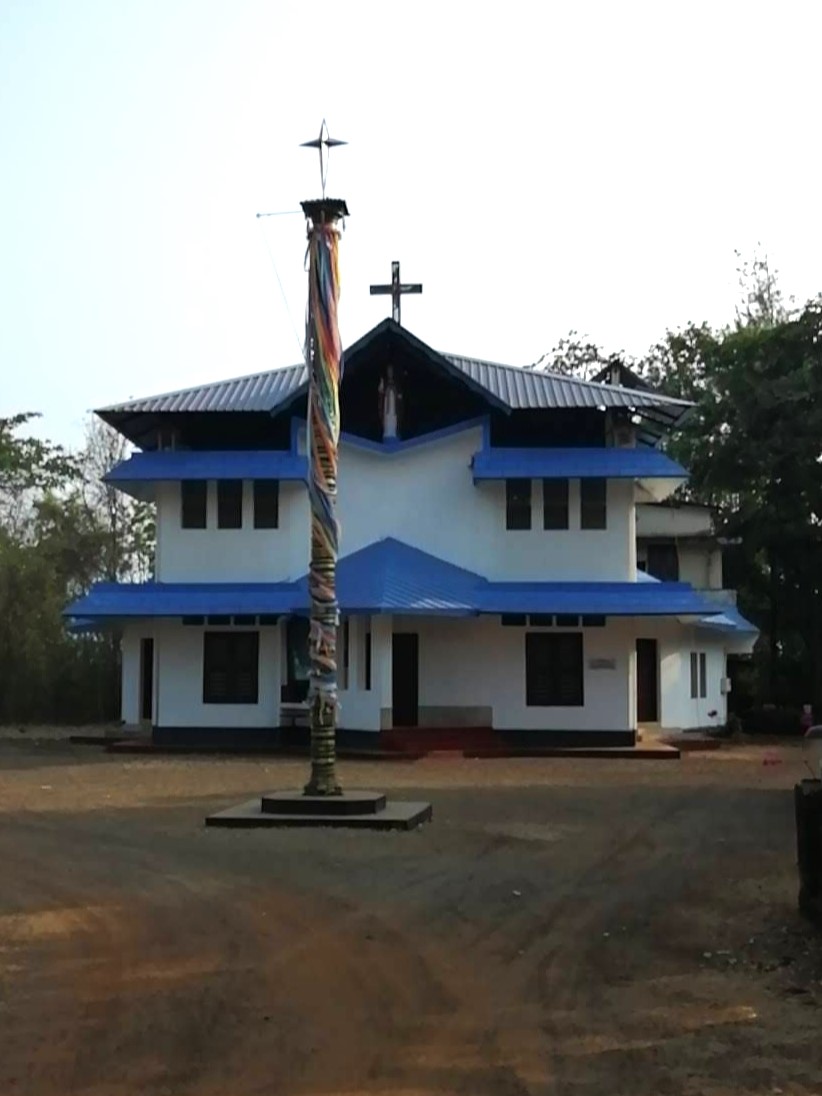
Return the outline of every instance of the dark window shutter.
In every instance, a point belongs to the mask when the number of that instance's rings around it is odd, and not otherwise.
[[[259,632],[205,632],[204,638],[203,681],[203,703],[254,704],[258,703],[259,683]]]
[[[584,706],[583,658],[583,642],[581,633],[540,633],[526,634],[526,705],[531,706],[559,707]]]
[[[530,530],[532,526],[531,501],[531,480],[526,478],[506,479],[506,529],[511,530]]]
[[[275,479],[267,479],[265,480],[255,480],[253,489],[254,495],[254,529],[271,529],[278,528],[279,522],[279,481]]]
[[[181,485],[181,523],[183,528],[190,529],[206,529],[207,499],[207,480],[182,480]]]
[[[217,482],[217,524],[219,529],[242,529],[243,480],[222,480]]]
[[[647,573],[662,581],[679,581],[679,563],[677,546],[673,543],[647,544]]]
[[[593,530],[601,530],[607,528],[607,481],[603,478],[580,479],[580,523],[582,529]]]
[[[543,527],[547,530],[558,530],[569,529],[569,479],[543,479]]]

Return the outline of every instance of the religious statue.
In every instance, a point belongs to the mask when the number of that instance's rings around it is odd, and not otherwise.
[[[393,365],[388,364],[385,377],[380,380],[378,391],[379,397],[379,412],[383,435],[383,441],[398,439],[402,400],[402,395],[395,377]]]

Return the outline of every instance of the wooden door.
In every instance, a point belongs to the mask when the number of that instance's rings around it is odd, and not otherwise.
[[[154,658],[154,643],[153,638],[142,638],[140,648],[140,721],[149,723],[153,723],[153,680]]]
[[[636,676],[637,680],[637,722],[642,723],[659,722],[658,674],[658,647],[656,639],[645,639],[639,638],[637,642]]]
[[[393,726],[418,726],[419,676],[419,650],[418,635],[414,633],[394,633],[392,639],[392,686]]]

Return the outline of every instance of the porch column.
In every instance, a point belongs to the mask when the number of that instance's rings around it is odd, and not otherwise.
[[[392,666],[392,651],[393,617],[389,615],[373,615],[371,619],[372,675],[372,688],[376,691],[379,702],[380,718],[380,729],[390,728],[393,723]]]

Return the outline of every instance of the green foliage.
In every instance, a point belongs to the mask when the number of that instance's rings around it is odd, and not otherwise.
[[[104,472],[126,454],[123,439],[99,423],[90,423],[84,449],[71,455],[57,445],[19,434],[34,416],[23,414],[0,420],[0,662],[4,687],[0,691],[0,722],[57,722],[80,723],[116,718],[119,706],[119,636],[74,636],[67,633],[61,610],[99,579],[145,578],[150,574],[153,554],[154,519],[150,507],[116,495],[100,482]]]
[[[668,441],[668,450],[690,470],[690,481],[682,496],[714,507],[718,533],[734,543],[725,552],[726,584],[739,589],[741,610],[761,628],[762,638],[753,663],[752,695],[758,700],[797,704],[813,701],[818,713],[822,708],[822,359],[822,300],[810,300],[802,309],[789,312],[767,258],[758,255],[739,264],[741,302],[732,325],[717,331],[702,323],[670,332],[630,367],[650,386],[670,395],[694,401],[696,405],[678,433]],[[586,377],[586,360],[598,369],[610,356],[572,334],[544,358],[550,368]]]

